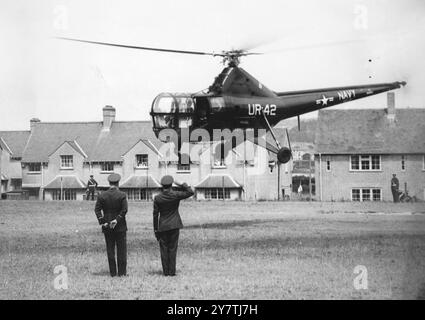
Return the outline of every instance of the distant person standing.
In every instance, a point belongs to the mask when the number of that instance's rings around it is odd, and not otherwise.
[[[399,202],[399,181],[395,174],[393,174],[393,178],[391,180],[391,189],[393,197],[394,204],[395,203]]]
[[[94,179],[93,175],[90,175],[90,179],[88,180],[87,187],[87,199],[85,200],[89,200],[91,193],[91,198],[92,202],[94,200],[94,196],[98,185],[97,181]]]
[[[127,212],[128,208],[127,198],[125,193],[119,190],[120,175],[115,173],[108,176],[108,180],[110,184],[110,188],[99,195],[95,207],[95,213],[105,237],[110,274],[113,277],[117,275],[117,267],[118,265],[118,276],[124,276],[128,273],[126,272],[127,260],[127,243],[126,238],[127,226],[125,216]],[[115,258],[115,246],[117,250],[117,264]]]
[[[176,272],[176,260],[179,235],[179,230],[184,227],[178,209],[181,200],[188,198],[194,195],[193,190],[185,183],[182,184],[174,183],[184,189],[181,191],[176,191],[171,188],[174,181],[172,176],[166,175],[161,180],[163,191],[154,198],[153,219],[153,228],[160,247],[161,260],[164,276],[175,276]]]

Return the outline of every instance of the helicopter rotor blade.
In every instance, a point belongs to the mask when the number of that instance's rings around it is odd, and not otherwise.
[[[269,54],[274,53],[278,53],[292,51],[321,48],[334,46],[338,46],[340,45],[357,43],[366,41],[364,40],[366,39],[351,39],[353,40],[335,41],[331,41],[320,43],[296,46],[289,47],[285,47],[281,49],[268,51],[265,53]]]
[[[144,50],[175,53],[185,54],[200,55],[209,55],[213,56],[218,54],[196,51],[179,50],[171,49],[158,48],[150,47],[146,47],[127,45],[110,43],[104,42],[92,41],[72,38],[62,37],[56,37],[56,39],[86,43],[109,46],[125,48]]]
[[[246,52],[256,48],[264,46],[270,44],[279,40],[281,38],[277,36],[272,36],[268,35],[270,36],[264,36],[260,39],[252,40],[247,41],[239,46],[240,50]]]

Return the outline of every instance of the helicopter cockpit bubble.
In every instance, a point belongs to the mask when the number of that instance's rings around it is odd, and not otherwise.
[[[181,128],[190,128],[193,123],[193,118],[195,107],[194,101],[191,95],[178,93],[173,94],[169,93],[162,93],[154,99],[152,106],[151,115],[153,119],[154,130],[158,130],[166,128],[178,129]]]

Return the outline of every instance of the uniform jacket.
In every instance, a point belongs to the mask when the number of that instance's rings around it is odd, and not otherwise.
[[[187,198],[191,197],[194,193],[192,189],[185,183],[182,185],[183,191],[177,191],[170,189],[166,190],[159,194],[154,198],[153,221],[153,227],[155,232],[159,232],[183,228],[182,221],[178,210],[180,201]]]
[[[392,177],[391,184],[391,188],[398,190],[399,188],[399,182],[398,178],[394,177],[393,179]]]
[[[106,191],[101,193],[98,197],[95,207],[95,213],[100,225],[110,222],[115,219],[117,220],[117,224],[114,229],[106,228],[102,227],[103,232],[122,232],[127,231],[127,226],[125,216],[128,210],[128,206],[126,194],[118,189],[119,188],[114,186]]]
[[[97,188],[98,184],[96,180],[92,178],[88,180],[87,187],[90,188]]]

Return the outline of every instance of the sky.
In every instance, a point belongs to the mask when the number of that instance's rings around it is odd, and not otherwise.
[[[152,101],[160,92],[196,92],[208,88],[223,67],[219,58],[154,52],[92,45],[58,40],[53,37],[60,36],[132,45],[212,52],[232,49],[247,48],[264,54],[242,58],[241,66],[270,89],[281,92],[285,91],[397,81],[408,81],[406,87],[396,91],[396,107],[425,108],[425,60],[422,56],[425,51],[425,0],[327,0],[281,1],[221,0],[209,1],[181,0],[177,1],[165,0],[146,1],[64,0],[0,0],[0,130],[29,130],[29,119],[35,117],[47,122],[80,121],[101,121],[103,105],[113,105],[117,111],[117,120],[148,120]],[[385,108],[386,95],[382,94],[331,108]]]

